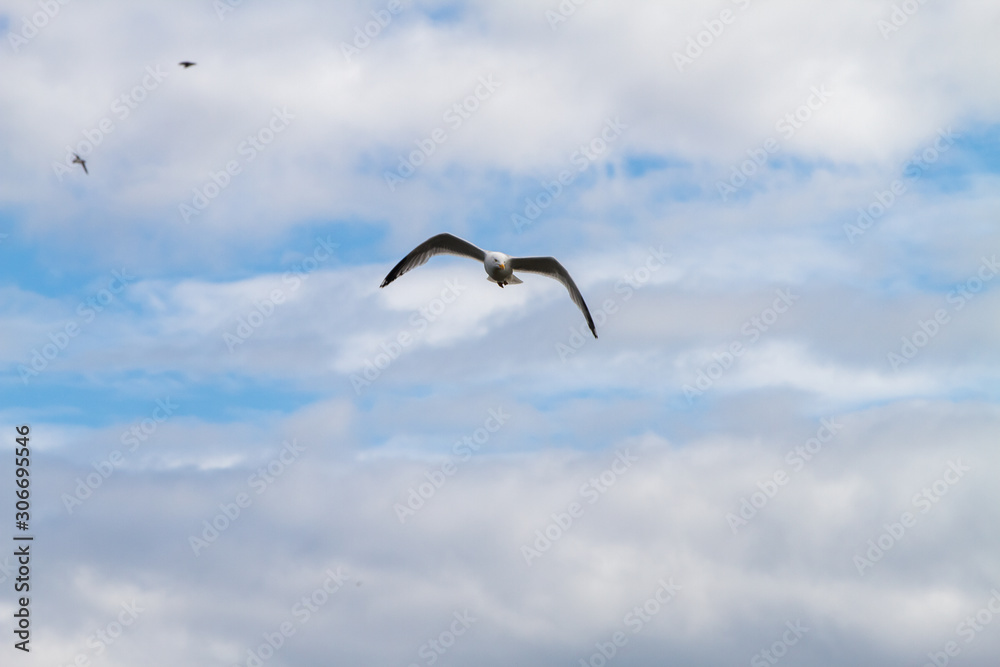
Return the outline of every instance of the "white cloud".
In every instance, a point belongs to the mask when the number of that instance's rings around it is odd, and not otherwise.
[[[811,629],[789,652],[789,664],[912,664],[956,637],[956,626],[986,604],[997,576],[995,532],[997,312],[992,280],[954,300],[996,250],[995,135],[997,10],[978,2],[926,3],[891,35],[879,31],[893,4],[861,2],[582,3],[553,30],[547,15],[559,2],[410,2],[349,62],[340,49],[387,1],[351,5],[241,3],[220,20],[212,6],[68,4],[15,53],[8,39],[39,6],[6,2],[2,61],[10,94],[0,100],[0,221],[5,279],[0,287],[5,428],[28,421],[34,433],[35,525],[42,543],[36,572],[37,661],[67,665],[79,654],[111,664],[241,663],[289,618],[296,631],[266,664],[427,664],[424,651],[465,609],[476,619],[439,661],[536,665],[586,659],[618,629],[629,634],[617,661],[657,665],[665,654],[692,665],[748,662],[798,620]],[[474,262],[440,257],[381,291],[381,278],[413,245],[442,230],[514,255],[554,255],[572,272],[598,322],[597,341],[561,286],[538,275],[499,291]],[[100,657],[86,643],[134,597],[145,610]],[[633,635],[626,614],[652,597],[662,578],[680,585],[679,593]],[[584,511],[529,567],[522,550],[577,501]],[[575,178],[521,231],[510,220],[566,169]],[[850,238],[845,229],[897,179],[907,187],[862,235]],[[893,369],[890,356],[943,308],[950,319],[906,362]],[[295,608],[340,566],[351,578],[301,623]],[[960,137],[912,179],[904,163],[949,127]],[[626,449],[639,458],[590,504],[582,491]],[[990,665],[998,645],[990,628],[961,644],[963,665]],[[734,18],[679,72],[674,57],[725,10]],[[383,177],[432,137],[433,151],[393,192]],[[573,153],[616,117],[625,128],[582,165]],[[134,278],[90,319],[81,312],[124,267]],[[445,479],[403,525],[393,506]],[[86,153],[89,171],[54,172],[68,148]],[[189,542],[215,521],[227,525],[196,557]],[[754,497],[760,507],[734,535],[728,516]],[[856,557],[891,538],[892,544],[859,575]],[[933,486],[958,459],[971,469],[953,484]],[[745,349],[716,379],[713,365],[737,342]],[[91,152],[79,146],[104,120],[114,124]],[[926,488],[948,489],[924,511],[914,498]],[[20,371],[38,352],[45,366],[25,384]],[[691,401],[683,390],[707,373],[712,385]],[[844,426],[815,450],[824,418]],[[82,485],[91,492],[70,514],[65,499]],[[496,431],[486,431],[491,409],[511,414]],[[898,539],[890,533],[905,511],[916,519]],[[369,386],[351,380],[378,362]],[[157,400],[179,405],[160,421]],[[239,493],[252,501],[230,519]],[[467,117],[446,114],[469,98]],[[60,345],[69,322],[81,330]],[[782,291],[795,299],[779,312]]]

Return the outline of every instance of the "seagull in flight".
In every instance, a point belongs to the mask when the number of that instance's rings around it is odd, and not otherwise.
[[[71,163],[77,163],[81,165],[85,173],[89,175],[86,165],[86,161],[77,154],[73,152],[74,158]]]
[[[408,271],[425,263],[433,256],[439,254],[450,254],[468,257],[483,262],[489,281],[496,283],[502,288],[506,285],[521,284],[523,281],[513,274],[514,270],[546,275],[559,281],[565,286],[574,302],[581,310],[593,335],[597,338],[595,326],[582,295],[566,269],[554,257],[512,257],[503,253],[483,250],[469,242],[448,233],[443,233],[434,236],[419,245],[400,261],[387,275],[379,288],[383,288]]]
[[[182,61],[178,63],[178,64],[186,69],[196,65],[196,63],[195,62],[187,61]]]

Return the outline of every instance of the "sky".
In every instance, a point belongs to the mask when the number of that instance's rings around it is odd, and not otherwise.
[[[5,665],[511,665],[540,666],[767,665],[993,666],[1000,651],[1000,453],[1000,261],[1000,5],[976,0],[715,0],[516,0],[324,2],[0,0],[0,429],[5,454],[0,459],[0,613]],[[386,273],[418,243],[443,231],[512,256],[555,256],[574,277],[596,322],[597,340],[561,284],[535,273],[501,290],[469,259],[441,255],[380,290]],[[15,527],[17,428],[29,432],[30,520]],[[14,536],[31,535],[29,604],[19,602]],[[20,609],[30,610],[30,653],[15,647]]]

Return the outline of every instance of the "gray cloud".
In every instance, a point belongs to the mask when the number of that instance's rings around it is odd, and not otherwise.
[[[51,664],[179,664],[432,664],[613,664],[770,664],[763,652],[790,664],[922,664],[954,642],[963,665],[988,665],[998,649],[989,605],[997,587],[995,409],[995,145],[996,13],[974,2],[926,3],[904,20],[889,3],[691,3],[426,2],[266,5],[224,2],[192,8],[65,3],[30,40],[11,46],[42,5],[6,3],[2,55],[9,94],[0,100],[0,222],[6,275],[0,288],[5,430],[29,420],[34,432],[34,660]],[[440,257],[383,291],[377,284],[403,252],[439,230],[515,255],[553,254],[573,273],[598,321],[599,341],[579,335],[583,319],[557,283],[536,277],[501,292],[470,262]],[[578,156],[613,117],[628,127],[582,164]],[[539,206],[561,171],[583,166],[556,198]],[[86,153],[90,175],[58,168],[72,151]],[[402,159],[415,170],[391,191],[384,178]],[[347,59],[342,49],[373,21],[369,43]],[[534,202],[541,210],[523,230],[511,220]],[[949,127],[958,137],[928,160],[927,152]],[[484,78],[500,83],[488,96],[474,93]],[[112,270],[132,275],[118,290]]]

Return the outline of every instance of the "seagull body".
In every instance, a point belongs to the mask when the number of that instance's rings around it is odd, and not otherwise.
[[[77,163],[81,165],[85,173],[85,174],[89,175],[86,165],[86,161],[77,154],[73,152],[74,158],[71,163]]]
[[[516,270],[546,275],[559,281],[565,286],[574,302],[581,310],[593,335],[597,338],[595,326],[581,293],[564,267],[554,257],[512,257],[503,253],[492,251],[484,251],[473,244],[450,234],[444,233],[432,237],[419,245],[398,263],[385,278],[379,287],[383,288],[400,276],[412,269],[425,263],[433,256],[439,254],[450,254],[468,257],[482,262],[489,280],[502,288],[507,285],[520,284],[524,282],[512,273]]]
[[[196,64],[195,62],[187,61],[182,61],[178,63],[178,64],[186,69],[187,68],[197,65]]]

